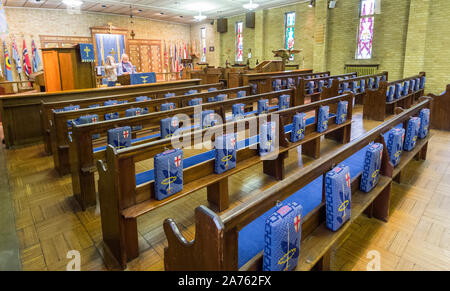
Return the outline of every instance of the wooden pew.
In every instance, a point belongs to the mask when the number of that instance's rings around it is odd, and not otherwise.
[[[212,128],[183,135],[183,140],[190,137],[191,145],[198,143],[193,137],[217,130],[231,129],[235,132],[248,128],[248,124],[257,124],[261,121],[268,120],[275,121],[278,125],[279,147],[278,152],[268,155],[274,159],[264,159],[259,156],[258,150],[247,147],[237,148],[237,167],[221,174],[214,174],[214,159],[202,161],[183,170],[183,191],[161,201],[155,200],[153,186],[155,181],[149,181],[136,185],[135,163],[150,159],[157,154],[173,147],[171,138],[122,150],[115,150],[112,146],[107,147],[105,162],[99,158],[97,163],[99,174],[99,192],[102,221],[102,231],[104,240],[106,261],[110,263],[114,262],[122,268],[126,268],[126,263],[139,255],[136,219],[139,216],[154,210],[180,198],[206,187],[209,202],[220,212],[229,207],[228,188],[228,177],[259,163],[263,163],[263,171],[275,179],[280,180],[284,179],[284,162],[289,150],[301,145],[305,154],[311,155],[317,158],[319,153],[315,150],[320,143],[321,136],[326,136],[337,140],[342,143],[346,143],[350,141],[352,111],[350,106],[347,121],[339,125],[335,123],[335,117],[330,117],[328,130],[322,133],[316,132],[316,126],[318,110],[320,106],[335,104],[344,100],[351,104],[353,97],[351,92],[341,96],[264,115],[257,116],[239,121],[232,122]],[[290,143],[290,133],[285,132],[285,126],[296,113],[315,111],[315,122],[306,126],[304,139],[294,143]],[[277,123],[276,116],[280,117]]]
[[[110,96],[120,94],[148,92],[150,90],[160,90],[170,88],[183,87],[199,85],[200,80],[193,79],[191,80],[185,80],[138,85],[112,87],[108,88],[99,88],[78,90],[44,93],[35,93],[15,95],[8,95],[0,96],[0,114],[2,118],[6,147],[10,148],[14,146],[28,145],[34,143],[42,141],[42,125],[40,117],[40,111],[41,101],[48,102],[54,102],[68,100],[84,99],[102,96]]]
[[[363,104],[363,100],[369,88],[368,86],[368,82],[370,78],[375,79],[378,77],[388,79],[388,72],[383,72],[378,74],[361,76],[353,78],[337,80],[338,79],[333,79],[332,85],[328,88],[324,88],[320,96],[321,99],[328,98],[332,96],[336,96],[340,92],[342,91],[341,87],[342,87],[344,83],[348,83],[350,88],[346,91],[352,91],[355,96],[355,104]],[[361,80],[365,80],[365,89],[363,92],[359,87],[355,90],[351,90],[351,86],[352,82],[356,81],[360,85]]]
[[[298,263],[297,270],[330,270],[331,247],[337,242],[356,219],[363,213],[371,217],[387,222],[389,217],[390,191],[392,181],[412,159],[425,160],[430,135],[417,143],[416,148],[412,151],[403,153],[400,164],[395,168],[389,160],[383,134],[399,124],[405,122],[412,116],[417,115],[422,108],[430,108],[432,100],[424,98],[421,102],[341,148],[315,161],[279,183],[255,196],[244,203],[223,213],[219,216],[205,206],[198,207],[195,211],[195,240],[187,241],[176,224],[171,218],[164,221],[164,228],[168,242],[168,246],[164,253],[165,269],[171,271],[177,270],[190,271],[212,271],[225,270],[229,271],[244,270],[262,270],[262,264],[263,252],[253,251],[256,255],[246,263],[239,267],[239,256],[238,247],[239,233],[243,228],[268,211],[279,202],[293,195],[302,188],[324,175],[338,164],[344,161],[366,147],[371,141],[381,142],[384,146],[380,179],[376,187],[368,193],[358,192],[361,176],[351,177],[352,198],[351,219],[336,232],[329,231],[325,225],[325,194],[322,189],[322,202],[311,211],[302,217],[302,241]]]
[[[445,130],[450,131],[450,113],[449,115],[450,109],[450,85],[447,84],[446,91],[439,95],[429,94],[428,96],[432,97],[433,101],[431,117],[431,127],[435,129],[441,130]]]
[[[72,129],[71,141],[68,138],[70,165],[72,176],[73,193],[83,210],[87,207],[91,206],[95,204],[95,188],[94,173],[96,169],[95,161],[105,157],[105,149],[96,150],[92,140],[92,134],[99,134],[106,135],[108,129],[125,126],[132,126],[141,125],[145,128],[159,128],[161,119],[174,116],[178,114],[185,114],[191,117],[195,112],[195,106],[180,108],[170,111],[156,112],[134,117],[123,118],[91,124],[75,126]],[[226,113],[230,112],[233,104],[240,103],[251,105],[261,99],[277,100],[279,96],[287,94],[291,96],[295,96],[295,89],[285,90],[223,101],[203,104],[201,110],[213,110],[221,116],[222,120],[226,120]],[[153,137],[152,137],[132,144],[137,145],[146,143],[160,138],[159,136]],[[229,90],[237,90],[235,88]]]
[[[373,90],[368,89],[364,98],[363,118],[369,120],[384,121],[387,116],[394,114],[394,109],[397,107],[401,107],[406,109],[411,107],[420,97],[424,95],[424,89],[415,90],[410,86],[408,93],[400,98],[394,98],[393,101],[387,102],[387,94],[389,86],[394,86],[397,84],[402,84],[406,81],[409,81],[424,77],[425,73],[423,72],[418,75],[391,82],[380,82],[380,88]]]
[[[54,123],[53,116],[53,110],[62,109],[67,106],[78,105],[82,108],[87,108],[91,105],[98,104],[102,105],[105,101],[112,100],[133,102],[137,96],[146,96],[155,99],[164,98],[164,94],[169,93],[174,93],[177,95],[182,95],[191,90],[196,90],[200,91],[207,90],[210,88],[215,88],[219,90],[225,89],[223,83],[213,83],[206,85],[200,85],[159,90],[152,90],[136,93],[130,93],[106,96],[95,97],[93,98],[73,100],[69,100],[54,102],[41,102],[41,111],[40,109],[42,128],[42,133],[44,140],[45,151],[48,155],[52,154],[51,137],[51,128]]]
[[[111,106],[102,106],[95,108],[86,108],[78,110],[63,112],[54,112],[52,109],[52,116],[49,123],[50,136],[49,140],[53,155],[54,162],[54,166],[60,175],[64,175],[70,173],[69,160],[69,149],[67,139],[68,134],[71,129],[67,124],[68,121],[73,120],[83,115],[97,114],[100,121],[104,120],[104,114],[118,112],[120,117],[125,117],[125,110],[137,107],[148,108],[149,112],[155,112],[160,111],[160,105],[166,103],[173,102],[179,108],[188,106],[188,101],[195,98],[202,98],[206,104],[208,97],[213,97],[219,94],[227,94],[231,97],[236,95],[240,91],[245,91],[248,96],[251,88],[247,86],[238,88],[220,90],[188,95],[190,96],[183,95],[167,98],[158,98],[147,101],[133,102]],[[136,97],[128,98],[126,100],[134,101]]]

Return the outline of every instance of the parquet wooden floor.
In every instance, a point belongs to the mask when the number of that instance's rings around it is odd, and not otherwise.
[[[429,149],[427,162],[412,162],[405,173],[403,183],[394,185],[390,222],[386,224],[372,219],[362,218],[348,231],[336,250],[332,263],[334,270],[365,270],[368,260],[365,256],[369,250],[377,250],[381,255],[381,270],[437,270],[450,269],[450,133],[435,131]],[[104,270],[102,240],[100,218],[93,207],[83,213],[72,197],[71,176],[59,177],[54,170],[52,158],[42,155],[43,145],[36,145],[30,147],[6,151],[9,179],[12,192],[17,234],[19,238],[21,261],[24,270],[65,270],[68,262],[66,255],[69,250],[78,250],[81,254],[81,270]],[[163,270],[163,251],[166,244],[162,223],[168,217],[173,218],[179,224],[187,238],[192,239],[194,234],[193,220],[194,208],[202,204],[208,205],[206,198],[206,191],[203,190],[150,213],[138,219],[140,257],[128,264],[128,270]],[[277,182],[262,174],[262,165],[250,168],[230,178],[231,206],[236,206],[257,193],[259,189],[267,188]],[[356,107],[352,128],[352,138],[359,136],[380,123],[362,121],[361,107]],[[303,166],[309,163],[310,159],[298,155],[298,148],[290,152],[286,165],[287,174],[290,175]],[[328,140],[322,147],[321,152],[327,152],[340,146]],[[142,170],[152,166],[141,162],[138,168]]]

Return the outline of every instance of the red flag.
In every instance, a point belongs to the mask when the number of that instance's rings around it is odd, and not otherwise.
[[[31,65],[28,52],[26,46],[25,40],[23,40],[23,67],[26,74],[29,77],[31,73]]]

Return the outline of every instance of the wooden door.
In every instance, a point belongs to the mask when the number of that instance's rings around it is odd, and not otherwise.
[[[43,49],[42,53],[44,68],[44,73],[46,92],[50,92],[61,91],[61,81],[59,67],[59,59],[57,51],[44,51]]]
[[[75,82],[76,70],[74,62],[74,51],[70,50],[60,51],[59,54],[59,61],[61,78],[61,82],[62,90],[71,90],[76,89]]]

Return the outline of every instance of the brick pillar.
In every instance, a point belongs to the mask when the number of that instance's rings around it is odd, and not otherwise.
[[[254,50],[252,50],[252,58],[251,65],[253,68],[256,64],[256,60],[259,60],[260,64],[264,59],[265,61],[264,48],[264,14],[265,14],[264,10],[259,10],[255,12],[255,23],[254,44]]]
[[[403,75],[405,77],[417,74],[425,69],[424,65],[426,45],[426,39],[427,29],[430,12],[430,8],[431,0],[411,0],[410,5],[409,19],[405,53],[405,58]]]
[[[327,22],[328,16],[328,0],[317,0],[315,7],[315,14],[314,35],[314,39],[313,70],[317,72],[323,71],[327,71],[327,58],[326,54],[327,48],[327,34],[328,26]]]

